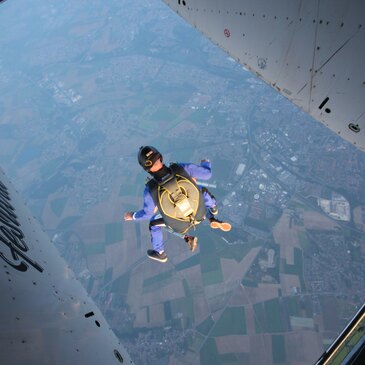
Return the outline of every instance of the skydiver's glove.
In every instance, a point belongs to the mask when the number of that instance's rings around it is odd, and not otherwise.
[[[126,212],[124,215],[124,219],[125,221],[134,220],[133,216],[134,214],[134,212]]]

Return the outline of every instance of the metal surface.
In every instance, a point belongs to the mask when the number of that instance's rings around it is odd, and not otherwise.
[[[299,107],[339,135],[364,151],[365,147],[365,63],[365,2],[361,0],[228,0],[163,0],[171,8],[239,62]]]
[[[95,304],[62,258],[48,237],[42,230],[0,169],[0,282],[1,292],[0,339],[1,363],[14,365],[21,364],[35,365],[50,364],[54,365],[61,364],[132,364],[131,360]]]
[[[342,332],[328,349],[324,353],[315,365],[339,365],[341,364],[364,365],[364,354],[360,355],[364,348],[365,336],[365,304],[364,304]]]

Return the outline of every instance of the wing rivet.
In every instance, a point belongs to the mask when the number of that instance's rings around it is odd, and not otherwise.
[[[351,131],[355,133],[359,133],[361,129],[360,128],[358,124],[350,123],[348,126]]]
[[[123,358],[119,352],[119,351],[115,349],[114,352],[114,354],[117,359],[120,363],[123,363],[124,362]]]

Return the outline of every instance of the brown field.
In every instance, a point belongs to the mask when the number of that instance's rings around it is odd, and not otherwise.
[[[127,304],[131,306],[131,311],[136,313],[143,305],[140,301],[140,295],[141,297],[144,275],[144,268],[148,266],[146,262],[145,264],[140,265],[137,270],[133,270],[130,280],[129,287],[128,286]]]
[[[283,297],[284,296],[288,295],[292,295],[292,291],[291,288],[295,286],[296,287],[301,287],[299,278],[297,275],[285,274],[281,273],[283,274],[280,274],[280,280],[282,292]]]
[[[261,248],[260,247],[256,247],[251,249],[247,255],[243,258],[241,262],[237,263],[235,260],[225,259],[221,259],[222,272],[226,283],[230,280],[236,281],[242,279],[246,274],[259,252]]]
[[[171,355],[169,359],[168,365],[198,365],[200,364],[199,357],[196,353],[188,350],[184,355],[183,357],[178,357],[180,358],[175,357],[175,355]]]
[[[167,131],[167,136],[170,137],[178,137],[182,133],[187,131],[188,130],[194,132],[197,128],[197,126],[190,122],[186,121],[182,121],[176,126]]]
[[[81,238],[86,244],[93,243],[101,243],[105,241],[105,231],[104,224],[91,224],[87,225],[79,226],[77,230]]]
[[[163,302],[163,301],[167,301],[175,299],[184,297],[185,295],[183,286],[181,281],[177,281],[173,279],[172,282],[159,288],[159,290],[154,290],[148,293],[141,295],[139,299],[139,306],[145,306]]]
[[[194,298],[194,309],[195,323],[198,324],[205,320],[210,312],[208,304],[204,296],[202,295],[195,295]]]
[[[189,287],[192,292],[194,293],[203,291],[203,285],[201,272],[199,264],[193,267],[180,272],[182,276],[186,279]]]
[[[257,288],[245,287],[246,294],[249,299],[250,304],[254,304],[258,302],[269,300],[278,297],[278,289],[280,288],[280,284],[264,284],[260,283]]]
[[[292,332],[285,335],[285,339],[287,354],[287,362],[293,365],[304,365],[313,364],[319,358],[323,351],[321,344],[321,338],[318,333],[313,331],[305,330],[306,331]]]
[[[271,335],[257,335],[253,336],[250,336],[250,365],[265,365],[272,364],[272,358],[271,339]]]
[[[142,308],[136,312],[136,317],[133,326],[136,327],[144,327],[148,325],[147,320],[147,308]]]
[[[126,271],[126,267],[125,266],[120,264],[122,260],[123,261],[124,261],[122,257],[123,253],[123,248],[121,243],[117,243],[110,245],[106,246],[105,256],[106,258],[106,265],[109,269],[109,267],[113,267],[113,278],[119,277],[121,275]]]
[[[237,266],[240,264],[236,262],[236,261],[232,259],[227,259],[224,258],[220,259],[223,277],[225,282],[227,282],[231,279],[233,278],[234,280],[234,274],[237,269]],[[237,281],[240,278],[236,278]]]
[[[87,259],[87,266],[91,273],[96,276],[102,276],[104,273],[106,269],[106,262],[105,255],[103,254],[98,254],[90,256]]]
[[[233,306],[238,305],[247,305],[251,303],[250,299],[246,290],[246,288],[244,288],[241,286],[239,286],[234,292],[230,300],[229,304]]]
[[[47,200],[47,204],[45,204],[42,214],[42,220],[45,227],[48,227],[48,229],[55,229],[62,218],[58,218],[53,212],[51,208],[50,203],[56,197],[49,196]]]
[[[83,222],[88,225],[95,224],[99,224],[109,222],[113,222],[116,218],[113,210],[120,208],[121,204],[117,201],[111,201],[109,196],[109,199],[101,203],[96,205],[91,209],[89,211],[87,215],[83,217]],[[120,212],[116,220],[122,219]]]
[[[205,294],[206,297],[210,304],[211,306],[214,302],[218,306],[220,302],[221,304],[223,301],[225,306],[227,299],[231,296],[232,290],[233,292],[238,289],[237,288],[238,284],[237,283],[232,281],[227,283],[224,282],[207,286],[204,288]]]
[[[149,326],[153,327],[156,326],[164,326],[165,324],[164,308],[163,304],[156,304],[150,306],[150,321],[148,325]]]
[[[281,245],[281,251],[285,251],[285,247],[300,247],[297,232],[299,227],[292,226],[295,228],[289,229],[290,217],[287,210],[283,214],[275,226],[273,230],[273,234],[274,236],[275,242]],[[284,258],[287,256],[280,255]]]
[[[249,336],[243,335],[229,335],[227,336],[217,337],[215,338],[218,351],[218,353],[222,354],[225,353],[232,353],[249,352],[250,350],[250,345]]]
[[[248,335],[252,335],[256,334],[255,320],[255,316],[254,311],[252,306],[245,306],[246,322],[247,333]]]
[[[304,225],[306,229],[328,230],[332,230],[339,226],[336,222],[320,213],[312,211],[304,211],[303,214]]]

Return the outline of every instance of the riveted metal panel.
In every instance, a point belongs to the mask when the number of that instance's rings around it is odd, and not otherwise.
[[[1,291],[0,338],[1,360],[3,364],[53,364],[132,364],[131,359],[110,328],[102,314],[60,255],[46,234],[32,216],[1,170],[0,171],[0,281]]]
[[[361,0],[305,0],[258,0],[254,1],[246,0],[164,0],[170,7],[202,32],[239,62],[298,106],[360,149],[365,150],[365,74],[363,66],[365,62],[365,37],[364,26],[365,3]]]

